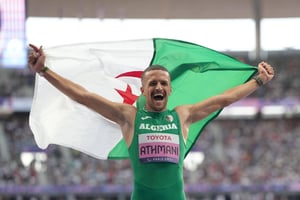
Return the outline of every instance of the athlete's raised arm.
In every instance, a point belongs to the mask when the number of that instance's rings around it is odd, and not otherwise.
[[[134,113],[136,112],[136,108],[133,106],[125,104],[110,101],[104,97],[94,93],[90,92],[83,87],[63,77],[45,66],[45,54],[42,47],[38,47],[34,45],[30,44],[30,46],[33,50],[31,54],[29,55],[28,62],[31,69],[42,76],[54,86],[63,93],[75,101],[81,104],[86,106],[100,114],[104,117],[119,124],[123,128],[129,124],[133,123]]]

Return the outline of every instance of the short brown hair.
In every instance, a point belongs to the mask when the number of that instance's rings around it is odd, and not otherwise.
[[[161,70],[167,72],[169,75],[171,77],[169,72],[167,68],[161,65],[152,65],[148,67],[143,71],[141,78],[142,82],[143,81],[145,74],[150,71],[155,70]]]

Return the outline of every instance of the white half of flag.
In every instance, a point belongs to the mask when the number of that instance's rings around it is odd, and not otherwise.
[[[153,40],[147,40],[125,41],[119,42],[105,42],[68,45],[45,49],[46,59],[46,65],[52,70],[93,92],[97,93],[115,102],[123,102],[124,100],[116,90],[126,91],[127,86],[129,84],[133,94],[140,96],[140,79],[136,77],[124,76],[117,78],[121,74],[132,71],[143,71],[150,63],[153,56]],[[47,148],[49,144],[54,144],[66,146],[83,152],[100,159],[106,159],[110,151],[122,138],[120,127],[116,124],[104,118],[95,112],[73,101],[55,88],[42,77],[36,75],[35,91],[30,116],[30,126],[32,130],[38,146],[43,149]]]

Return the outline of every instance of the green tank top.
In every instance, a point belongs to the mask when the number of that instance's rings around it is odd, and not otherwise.
[[[136,114],[134,134],[129,150],[130,158],[134,176],[134,187],[132,195],[132,200],[151,200],[155,199],[164,200],[184,200],[185,198],[183,176],[183,161],[186,148],[183,139],[179,118],[175,110],[167,110],[163,112],[151,112],[140,109]]]

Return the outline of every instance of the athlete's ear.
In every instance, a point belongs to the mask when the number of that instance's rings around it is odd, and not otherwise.
[[[169,94],[170,96],[172,93],[172,87],[170,87]]]
[[[144,90],[143,86],[141,86],[140,89],[141,94],[143,94]]]

